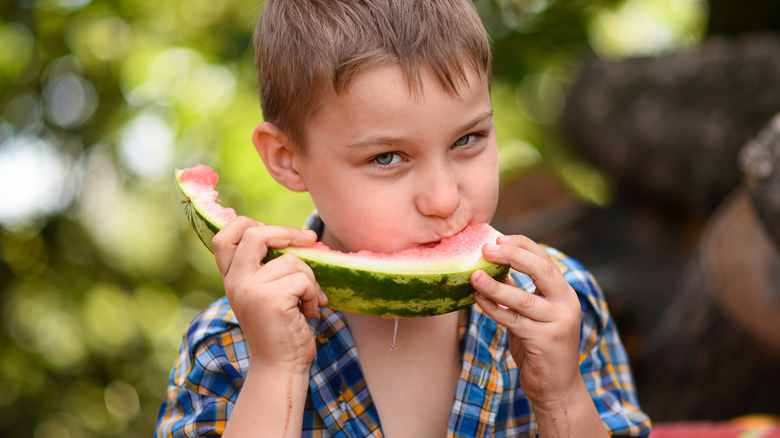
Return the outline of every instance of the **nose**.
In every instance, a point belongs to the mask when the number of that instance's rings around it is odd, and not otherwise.
[[[418,209],[423,215],[428,216],[445,218],[450,216],[457,210],[460,205],[460,181],[456,170],[445,166],[434,168],[424,173],[424,177],[416,181],[418,194],[416,198],[416,204]]]

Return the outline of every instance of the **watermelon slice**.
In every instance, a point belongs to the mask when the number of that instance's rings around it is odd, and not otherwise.
[[[352,253],[333,251],[321,242],[307,248],[291,247],[279,250],[270,249],[266,261],[288,252],[295,254],[311,267],[319,284],[328,297],[330,308],[359,314],[401,318],[432,316],[458,310],[474,303],[473,292],[469,279],[472,272],[481,269],[500,281],[507,277],[508,267],[487,262],[482,256],[482,246],[487,243],[493,243],[500,233],[487,224],[474,223],[456,235],[445,239],[432,247],[415,247],[392,253],[377,253],[365,250]],[[216,189],[218,173],[203,164],[189,168],[176,171],[177,183],[185,198],[183,202],[187,216],[200,239],[213,252],[211,240],[218,231],[237,215],[235,210],[220,206]]]

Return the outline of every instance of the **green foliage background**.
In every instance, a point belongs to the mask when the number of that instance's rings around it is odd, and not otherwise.
[[[34,437],[152,436],[157,411],[184,327],[197,312],[223,293],[213,260],[186,225],[173,184],[173,169],[202,162],[218,169],[223,181],[219,188],[224,203],[265,222],[299,226],[313,207],[306,195],[286,192],[268,177],[249,140],[252,129],[262,118],[256,98],[250,35],[262,5],[256,0],[7,0],[0,3],[0,343],[0,435]],[[698,0],[477,0],[476,4],[495,41],[493,94],[504,180],[534,166],[545,166],[560,175],[585,200],[596,203],[609,202],[609,185],[599,173],[568,151],[555,124],[565,100],[566,89],[586,56],[619,57],[654,53],[695,45],[703,33],[707,8]],[[626,22],[636,8],[668,33],[653,46]]]

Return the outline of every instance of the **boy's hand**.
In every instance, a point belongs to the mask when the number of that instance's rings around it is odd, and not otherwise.
[[[576,293],[565,280],[560,270],[543,248],[528,238],[521,236],[500,236],[497,241],[498,245],[484,245],[483,255],[486,260],[500,264],[508,264],[514,269],[530,276],[536,286],[536,292],[532,294],[518,288],[510,277],[503,283],[494,280],[483,271],[472,273],[471,281],[476,290],[475,299],[482,309],[497,322],[508,329],[510,351],[519,368],[521,386],[529,399],[538,407],[561,405],[584,387],[579,370],[579,341],[581,318],[581,309]]]
[[[306,319],[316,317],[318,308],[327,304],[327,299],[316,280],[310,267],[293,254],[286,254],[263,264],[269,248],[281,249],[290,246],[311,246],[317,240],[314,232],[293,228],[264,225],[246,217],[238,217],[226,225],[213,239],[217,265],[222,275],[227,297],[246,338],[251,367],[280,367],[296,373],[307,373],[315,353],[315,341]]]

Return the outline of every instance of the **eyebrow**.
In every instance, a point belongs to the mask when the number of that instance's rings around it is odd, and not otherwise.
[[[392,147],[412,142],[412,139],[408,137],[398,137],[382,135],[376,135],[374,136],[369,136],[348,145],[349,148],[365,148],[375,146],[390,146]],[[457,128],[456,132],[464,132],[472,129],[487,119],[493,117],[493,112],[491,108],[490,110],[480,113],[476,116],[463,124]]]

